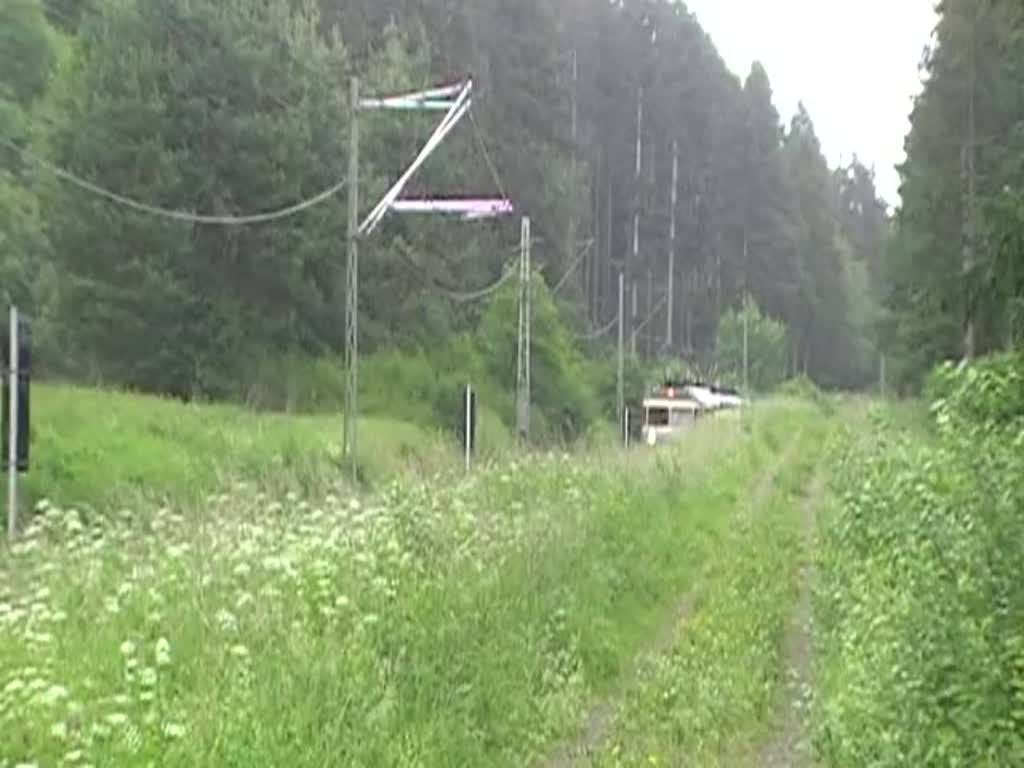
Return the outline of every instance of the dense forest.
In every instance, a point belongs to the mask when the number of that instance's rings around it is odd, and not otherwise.
[[[925,88],[915,105],[902,178],[901,204],[879,282],[884,286],[878,336],[892,363],[893,380],[904,390],[916,390],[932,366],[944,360],[974,357],[1018,348],[1024,329],[1024,102],[1020,85],[1024,72],[1024,7],[1012,0],[944,0],[933,46],[925,58]]]
[[[181,221],[112,201],[60,174],[157,208],[224,218],[280,209],[329,189],[347,176],[350,76],[359,75],[364,94],[388,94],[474,77],[474,110],[415,178],[410,195],[507,195],[533,222],[534,256],[557,312],[558,339],[536,338],[541,358],[555,346],[579,364],[605,357],[614,344],[620,271],[627,284],[627,336],[638,360],[730,371],[727,318],[742,309],[785,330],[774,378],[804,372],[824,386],[858,387],[878,381],[879,336],[912,367],[919,356],[946,351],[960,336],[927,301],[952,301],[959,281],[919,263],[954,247],[954,232],[915,232],[916,222],[956,227],[962,130],[963,61],[949,52],[965,22],[950,10],[932,60],[932,86],[918,107],[893,264],[884,258],[891,224],[867,166],[829,167],[807,110],[781,117],[774,104],[769,73],[756,63],[743,80],[732,74],[685,3],[662,0],[318,0],[7,0],[0,9],[0,264],[4,295],[33,315],[42,361],[61,377],[187,396],[236,397],[260,367],[278,359],[337,359],[344,341],[345,192],[294,216],[248,227]],[[519,218],[473,223],[391,216],[363,248],[360,303],[361,353],[451,358],[456,338],[503,356],[487,364],[496,376],[508,365],[505,346],[481,333],[508,302],[458,302],[459,296],[496,283],[517,255]],[[439,117],[375,112],[361,117],[360,194],[365,212],[413,158]],[[1001,222],[1016,214],[1013,194],[991,199],[985,192],[1003,187],[1005,147],[995,141],[1012,127],[1011,100],[978,85],[978,199]],[[1012,92],[1013,71],[981,61],[998,50],[981,36],[1006,32],[996,18],[976,19],[976,81],[995,76]],[[979,346],[1003,343],[1005,311],[977,314]],[[669,265],[676,294],[668,317]]]

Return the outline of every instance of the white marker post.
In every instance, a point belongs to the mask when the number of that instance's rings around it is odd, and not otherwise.
[[[468,474],[471,468],[472,438],[473,427],[472,422],[472,390],[471,386],[467,384],[465,391],[465,430],[464,434],[465,446],[465,469]]]
[[[17,484],[18,468],[17,464],[18,436],[18,398],[19,386],[18,333],[19,318],[17,308],[12,306],[10,310],[9,323],[9,396],[8,465],[8,540],[14,540],[17,529]]]

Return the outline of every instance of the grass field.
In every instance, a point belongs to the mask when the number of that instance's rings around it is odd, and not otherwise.
[[[282,423],[263,422],[268,444],[277,448],[242,443],[227,476],[191,462],[160,469],[168,489],[184,479],[214,484],[241,468],[252,472],[252,484],[221,489],[195,508],[155,505],[134,509],[134,515],[88,518],[55,506],[38,517],[0,566],[0,754],[12,764],[280,766],[280,765],[447,766],[518,766],[541,760],[559,740],[575,738],[593,701],[614,691],[681,595],[711,573],[747,499],[770,473],[792,472],[777,461],[784,446],[820,417],[818,410],[791,402],[759,409],[753,420],[707,425],[677,452],[538,457],[499,465],[468,478],[406,480],[359,499],[311,485],[307,490],[262,485],[258,458],[277,454],[294,438]],[[239,412],[180,412],[213,427],[222,418],[225,434],[190,451],[233,451]],[[329,427],[305,423],[310,439],[327,440]],[[180,408],[148,402],[136,422],[157,408]],[[813,455],[813,435],[801,447]],[[81,488],[94,493],[97,476]]]
[[[279,416],[58,388],[38,392],[32,493],[43,501],[18,540],[0,551],[0,766],[538,766],[734,766],[852,768],[867,765],[1015,765],[1024,757],[1021,565],[1022,435],[1016,423],[965,421],[951,399],[932,417],[921,406],[816,397],[762,402],[746,414],[707,421],[673,449],[624,451],[600,439],[567,452],[499,455],[467,476],[446,441],[403,423],[368,419],[362,425],[365,484],[357,488],[340,481],[336,419]],[[906,727],[909,700],[918,726]]]
[[[191,405],[149,397],[43,385],[33,388],[33,426],[32,467],[26,483],[31,502],[46,498],[62,506],[90,510],[168,503],[191,506],[239,482],[250,482],[275,493],[324,491],[342,481],[341,448],[342,417],[262,414],[231,406]],[[451,468],[457,459],[450,441],[416,426],[396,420],[369,417],[360,422],[361,477],[371,485],[412,470],[428,475]],[[494,451],[509,441],[498,424],[488,423],[487,446]]]

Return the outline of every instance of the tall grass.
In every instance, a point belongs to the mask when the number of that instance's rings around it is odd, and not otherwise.
[[[38,386],[33,389],[32,467],[27,480],[31,500],[48,499],[66,507],[96,510],[143,503],[194,504],[238,480],[256,483],[281,493],[293,490],[308,493],[331,486],[343,477],[340,445],[343,419],[337,415],[300,416],[254,412],[240,407],[217,405],[187,405],[171,400],[70,387]],[[372,484],[413,468],[428,475],[450,468],[456,459],[452,446],[437,433],[395,419],[369,418],[360,419],[361,475]],[[492,423],[486,433],[498,431]]]
[[[46,508],[0,562],[0,761],[133,766],[431,765],[520,766],[575,727],[588,700],[612,684],[673,602],[711,557],[735,506],[807,412],[766,408],[749,434],[730,428],[698,431],[677,453],[614,454],[597,461],[554,455],[491,469],[457,481],[407,481],[363,502],[339,493],[269,495],[252,484],[229,488],[194,509],[148,508],[88,520],[66,509]]]
[[[741,499],[715,541],[715,557],[709,561],[695,590],[693,613],[673,629],[671,647],[645,659],[637,681],[620,704],[610,733],[598,749],[592,764],[599,766],[710,766],[755,763],[743,758],[771,720],[770,705],[782,680],[782,644],[786,622],[795,601],[800,563],[800,516],[806,490],[829,422],[821,421],[790,437],[774,471],[774,483],[765,483],[757,493]]]

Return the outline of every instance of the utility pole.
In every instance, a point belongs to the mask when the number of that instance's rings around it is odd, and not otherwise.
[[[646,305],[645,309],[648,316],[645,321],[652,329],[645,334],[646,344],[646,354],[649,360],[653,355],[653,346],[654,330],[651,322],[655,310],[653,294],[653,272],[650,266],[647,267],[647,284]]]
[[[624,272],[620,270],[618,281],[618,336],[617,359],[617,386],[616,395],[618,424],[620,429],[624,429],[625,420],[624,363],[625,319],[624,307],[625,299],[625,277]]]
[[[18,498],[17,490],[18,470],[18,455],[19,367],[19,314],[17,308],[12,306],[9,312],[9,325],[8,379],[9,395],[8,454],[7,459],[8,481],[8,542],[13,542],[17,532]]]
[[[577,86],[578,76],[578,64],[577,51],[575,48],[572,53],[571,125],[571,141],[572,145],[571,166],[571,184],[572,194],[569,215],[567,239],[567,263],[574,263],[577,247],[577,209],[579,198],[577,184],[578,163],[577,156],[578,130]],[[581,270],[581,274],[585,274],[585,270]]]
[[[637,327],[638,309],[638,286],[635,276],[631,283],[631,301],[630,344],[630,353],[632,357],[636,357],[637,353],[637,343],[638,331]]]
[[[529,435],[530,403],[530,343],[531,325],[530,320],[531,306],[530,273],[531,246],[530,221],[529,217],[523,217],[521,225],[520,263],[520,290],[517,351],[516,412],[517,433],[521,442],[525,444]]]
[[[748,240],[746,232],[744,233],[743,254],[744,273],[743,308],[743,383],[744,395],[748,397],[749,387],[749,329],[748,270]]]
[[[973,293],[972,284],[975,265],[976,205],[976,157],[977,141],[976,130],[977,48],[976,33],[977,23],[976,16],[971,16],[971,36],[968,53],[969,85],[967,128],[965,141],[962,149],[961,166],[962,185],[965,191],[963,233],[963,265],[966,313],[965,321],[964,356],[968,362],[976,356],[976,333],[974,320]]]
[[[630,344],[631,355],[636,356],[637,332],[636,328],[637,310],[637,276],[639,257],[639,232],[641,197],[640,193],[642,170],[642,139],[644,90],[640,86],[638,94],[635,158],[635,179],[634,202],[633,231],[630,270],[632,289],[631,337]]]
[[[666,347],[671,351],[674,340],[674,319],[675,315],[674,292],[676,247],[677,228],[676,211],[678,199],[678,142],[674,140],[672,147],[673,154],[672,169],[672,185],[671,192],[670,229],[669,238],[670,242],[668,276],[668,290],[666,336]]]
[[[358,479],[357,449],[358,389],[358,313],[359,165],[359,114],[360,106],[358,78],[353,77],[350,84],[350,136],[348,182],[348,202],[346,264],[345,357],[347,375],[346,382],[343,446],[343,459],[349,466],[354,481]]]

